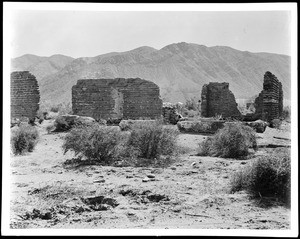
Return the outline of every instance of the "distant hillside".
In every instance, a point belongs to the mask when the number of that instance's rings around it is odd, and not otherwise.
[[[71,102],[71,87],[76,83],[78,79],[99,78],[114,78],[118,77],[127,78],[137,77],[152,81],[159,85],[161,92],[162,100],[172,102],[183,102],[187,99],[193,97],[200,99],[203,85],[210,82],[228,82],[230,89],[235,95],[236,98],[249,98],[257,94],[262,90],[264,72],[269,71],[276,75],[283,85],[284,98],[290,99],[291,76],[290,75],[290,56],[267,53],[254,53],[236,50],[229,47],[222,46],[208,47],[201,45],[185,43],[183,42],[166,46],[159,50],[146,46],[125,52],[114,52],[93,57],[83,57],[72,60],[72,58],[60,56],[60,60],[58,64],[62,69],[52,67],[53,73],[49,71],[45,72],[41,66],[50,64],[49,57],[46,63],[42,64],[31,55],[31,62],[37,62],[37,64],[31,66],[32,70],[31,72],[37,76],[40,86],[42,100],[52,101],[54,103],[67,102]],[[17,63],[16,59],[13,59],[14,66],[25,70],[25,63],[19,65],[20,59]],[[43,71],[45,76],[41,76]],[[50,61],[55,65],[54,61]]]
[[[53,74],[57,72],[63,68],[72,61],[74,60],[74,58],[62,55],[55,55],[48,57],[44,57],[28,54],[27,54],[20,57],[12,59],[11,70],[11,71],[26,70],[30,71],[33,74],[40,80],[45,77],[49,75]]]

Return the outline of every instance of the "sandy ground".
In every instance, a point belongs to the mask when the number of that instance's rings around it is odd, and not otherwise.
[[[182,155],[170,166],[163,168],[139,167],[119,167],[92,165],[77,167],[63,166],[64,162],[74,156],[70,153],[64,155],[61,147],[65,133],[48,134],[45,128],[51,121],[46,121],[37,126],[40,132],[40,139],[34,151],[22,156],[11,156],[11,219],[10,224],[12,228],[104,228],[108,229],[113,228],[123,229],[130,228],[163,229],[167,228],[198,229],[290,229],[290,209],[278,203],[273,203],[271,207],[265,206],[252,199],[245,192],[229,193],[230,178],[233,173],[248,164],[251,160],[238,160],[195,156],[198,144],[208,136],[187,134],[180,134],[178,144],[189,149],[188,153]],[[263,145],[272,142],[278,144],[290,144],[289,140],[274,139],[274,136],[288,138],[289,134],[288,130],[289,125],[284,125],[284,130],[278,130],[269,128],[262,134],[257,134],[259,144]],[[263,148],[255,153],[260,154],[268,153]]]

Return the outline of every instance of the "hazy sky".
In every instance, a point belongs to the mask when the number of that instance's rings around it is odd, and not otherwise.
[[[120,52],[130,50],[142,46],[149,46],[159,49],[169,44],[181,42],[194,43],[209,46],[214,46],[218,45],[227,46],[240,50],[254,52],[266,52],[290,55],[290,12],[284,11],[209,12],[191,11],[151,11],[125,11],[121,12],[95,11],[61,11],[19,10],[14,12],[11,23],[12,33],[11,45],[13,50],[12,57],[16,57],[25,54],[33,54],[41,56],[50,56],[54,54],[61,54],[74,57],[95,56],[114,51]]]

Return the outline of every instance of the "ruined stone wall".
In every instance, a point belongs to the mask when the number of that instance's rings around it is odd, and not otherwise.
[[[257,117],[261,119],[263,117],[261,117],[263,113],[263,92],[260,92],[257,98],[255,99],[254,104],[255,109],[255,113],[257,116]]]
[[[177,112],[177,110],[176,106],[170,103],[165,102],[163,105],[162,112],[163,117],[165,122],[172,124],[176,124],[182,116]]]
[[[133,119],[148,118],[153,119],[161,117],[162,113],[162,101],[160,98],[159,88],[155,83],[137,78],[130,78],[128,79],[120,78],[114,79],[96,79],[78,80],[76,85],[72,86],[72,107],[74,115],[89,116],[97,120],[102,119]]]
[[[201,98],[201,115],[204,117],[212,117],[220,115],[225,118],[230,117],[239,117],[241,114],[237,108],[237,104],[235,98],[233,94],[229,89],[229,83],[225,83],[210,82],[209,84],[205,84],[202,89]]]
[[[39,87],[35,76],[31,74],[27,71],[17,71],[11,73],[11,84],[10,88],[11,92],[11,118],[21,118],[26,117],[32,120],[36,115],[39,108],[40,95],[39,91]]]
[[[283,96],[282,85],[277,78],[277,77],[270,72],[266,72],[264,76],[263,90],[255,100],[255,106],[256,110],[255,113],[263,120],[270,122],[271,120],[280,118],[282,116],[283,104]]]

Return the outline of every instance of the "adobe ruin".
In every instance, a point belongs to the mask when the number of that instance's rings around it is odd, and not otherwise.
[[[25,117],[29,119],[33,119],[36,117],[39,106],[40,96],[38,83],[34,75],[33,75],[27,71],[16,71],[11,73],[11,83],[10,87],[11,93],[11,119],[18,118],[16,119],[21,119]]]
[[[130,78],[126,79],[122,78],[118,78],[114,79],[92,79],[78,80],[76,85],[72,86],[72,104],[73,114],[92,117],[97,120],[104,119],[106,120],[111,119],[153,119],[160,118],[162,114],[162,102],[160,95],[159,87],[153,82],[137,78]]]
[[[283,106],[283,94],[282,85],[275,75],[274,76],[271,72],[267,71],[264,76],[263,89],[260,93],[258,97],[256,98],[254,103],[256,111],[255,112],[256,117],[268,122],[270,122],[274,119],[278,119],[282,116]]]
[[[208,83],[210,84],[205,84],[202,89],[201,98],[201,117],[209,117],[222,116],[222,118],[235,117],[240,117],[241,115],[240,111],[238,110],[234,95],[229,89],[229,83],[223,82],[224,83],[213,82]]]
[[[176,105],[173,104],[168,102],[164,102],[163,105],[162,110],[162,114],[165,122],[168,123],[173,124],[177,124],[177,123],[182,117],[182,115],[177,112],[177,110]]]

